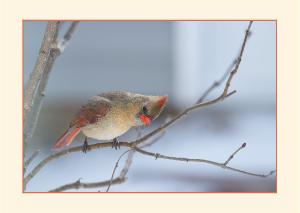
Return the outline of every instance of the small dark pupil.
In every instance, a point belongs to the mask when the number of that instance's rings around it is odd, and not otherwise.
[[[143,106],[142,110],[143,112],[143,114],[147,114],[148,112],[148,110],[146,106]]]

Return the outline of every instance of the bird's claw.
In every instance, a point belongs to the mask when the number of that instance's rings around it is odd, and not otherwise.
[[[83,153],[87,153],[88,149],[89,151],[88,141],[87,143],[87,139],[86,137],[84,143],[82,147],[82,151]]]
[[[112,142],[112,148],[115,148],[117,151],[118,147],[120,150],[120,143],[117,138],[114,138]]]

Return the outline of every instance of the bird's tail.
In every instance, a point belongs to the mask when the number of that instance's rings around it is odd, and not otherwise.
[[[68,129],[67,129],[58,139],[52,148],[52,150],[56,150],[68,145],[71,144],[71,143],[73,140],[79,133],[81,129],[78,127],[72,127]]]

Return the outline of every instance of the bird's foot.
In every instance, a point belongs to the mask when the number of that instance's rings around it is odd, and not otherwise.
[[[82,147],[82,152],[84,153],[88,153],[86,152],[90,149],[89,148],[87,140],[87,137],[85,137],[84,143]]]
[[[118,147],[120,150],[120,143],[117,138],[114,138],[112,142],[112,148],[115,148],[117,151]]]

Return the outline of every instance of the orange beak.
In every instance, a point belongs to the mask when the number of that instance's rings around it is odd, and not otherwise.
[[[151,119],[145,115],[140,115],[140,119],[145,126],[149,125],[151,123]]]
[[[166,104],[168,97],[166,96],[162,96],[162,98],[158,100],[160,101],[157,102],[159,107],[161,108],[162,107]]]

